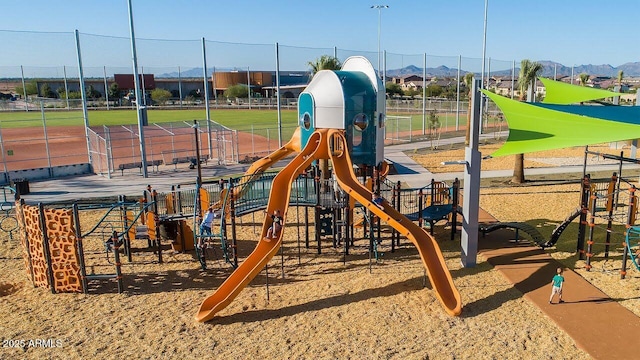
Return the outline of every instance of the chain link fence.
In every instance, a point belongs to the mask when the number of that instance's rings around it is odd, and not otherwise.
[[[140,106],[155,110],[202,110],[202,124],[215,124],[211,132],[199,128],[201,153],[215,164],[249,162],[274,150],[288,140],[296,125],[289,122],[282,123],[278,111],[296,111],[298,95],[310,80],[310,64],[323,55],[335,56],[342,61],[351,56],[364,56],[384,75],[387,82],[400,85],[409,96],[392,96],[387,101],[387,115],[396,121],[389,122],[392,143],[432,138],[436,134],[464,130],[467,122],[468,96],[463,80],[465,73],[484,74],[485,83],[491,83],[495,76],[507,78],[514,74],[516,61],[489,60],[483,72],[481,59],[458,56],[440,56],[326,48],[305,47],[276,44],[246,44],[200,39],[190,40],[136,39],[138,71],[141,82]],[[94,172],[110,175],[140,170],[131,164],[141,164],[140,141],[137,125],[94,126],[105,121],[101,111],[137,110],[137,103],[130,85],[116,83],[116,75],[128,75],[132,81],[131,43],[129,38],[72,32],[28,32],[0,30],[0,38],[6,51],[15,55],[13,64],[0,64],[0,130],[1,162],[5,173],[30,167],[48,167],[90,162]],[[184,160],[195,156],[194,135],[190,124],[177,122],[181,116],[176,115],[175,120],[155,122],[143,128],[147,162],[155,173],[164,169],[178,169]],[[271,125],[245,123],[222,126],[212,121],[216,111],[225,109],[253,110],[273,112]],[[219,73],[234,73],[250,91],[243,97],[228,96],[228,84],[216,83]],[[496,126],[501,120],[499,112],[490,101],[485,101],[484,127]],[[80,80],[84,81],[87,118],[84,118]],[[160,98],[153,93],[159,89],[168,92],[171,96]],[[252,76],[257,72],[265,73],[264,79]],[[30,127],[26,139],[24,129]]]

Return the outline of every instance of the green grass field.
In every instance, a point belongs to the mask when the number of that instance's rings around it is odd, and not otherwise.
[[[277,126],[277,112],[273,110],[216,110],[210,112],[212,120],[234,129],[243,130],[251,129],[251,125],[256,128]],[[116,110],[90,110],[88,114],[90,126],[108,126],[137,124],[137,112],[132,109],[120,109]],[[164,123],[168,122],[201,120],[206,118],[205,109],[189,110],[148,110],[148,123]],[[43,119],[40,111],[32,111],[28,112],[0,112],[0,122],[3,128],[29,127],[42,126]],[[54,126],[74,126],[83,125],[82,111],[45,111],[45,117],[47,125]],[[297,115],[295,110],[282,110],[282,126],[295,126]]]
[[[210,112],[212,120],[222,125],[235,130],[252,133],[272,139],[277,138],[277,110],[212,109]],[[88,114],[90,126],[137,125],[137,112],[133,109],[118,109],[116,110],[89,110]],[[149,123],[190,122],[194,120],[203,120],[206,116],[204,109],[163,110],[149,109],[148,114]],[[34,110],[29,112],[0,112],[0,128],[8,128],[42,127],[43,120],[41,111]],[[82,111],[50,110],[45,109],[44,115],[47,126],[84,126]],[[387,131],[396,132],[405,132],[410,130],[419,131],[423,126],[422,114],[396,114],[402,116],[411,116],[411,123],[407,120],[396,121],[390,118],[387,123]],[[297,110],[282,110],[282,138],[285,140],[290,138],[297,124]],[[455,127],[456,119],[455,114],[439,114],[442,129]],[[466,114],[461,114],[459,118],[459,125],[463,127],[466,125]],[[397,115],[389,112],[389,116]]]

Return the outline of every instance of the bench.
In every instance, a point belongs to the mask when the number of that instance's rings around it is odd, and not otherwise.
[[[123,163],[119,164],[118,168],[121,172],[121,176],[122,174],[123,176],[124,170],[138,168],[141,172],[142,166],[142,162],[133,162],[131,163]],[[158,160],[146,161],[146,165],[148,166],[152,166],[156,167],[156,171],[158,171],[158,166],[163,164],[163,160],[161,159],[156,159]]]
[[[121,172],[121,176],[122,174],[123,176],[124,170],[128,169],[132,169],[137,168],[141,170],[142,166],[142,162],[133,162],[131,163],[123,163],[119,164],[118,168]]]
[[[193,169],[197,166],[197,162],[195,157],[193,156],[187,156],[183,157],[178,157],[172,158],[171,162],[174,166],[174,170],[175,169],[175,165],[182,163],[189,163],[189,169]],[[206,156],[201,156],[200,159],[200,164],[205,163],[207,163],[208,159]]]

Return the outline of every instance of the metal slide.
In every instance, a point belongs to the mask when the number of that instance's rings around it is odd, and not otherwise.
[[[304,172],[314,159],[328,158],[326,135],[327,130],[318,130],[312,134],[305,148],[281,171],[277,174],[273,181],[266,211],[270,214],[275,210],[280,210],[283,216],[282,228],[277,239],[266,240],[265,238],[272,221],[270,217],[266,215],[261,235],[257,246],[253,251],[240,265],[218,288],[214,293],[203,301],[196,315],[196,321],[205,322],[211,320],[215,314],[229,305],[240,292],[266,265],[277,252],[281,244],[282,238],[286,225],[286,217],[292,184],[299,175]],[[265,166],[270,161],[264,161]]]
[[[359,183],[353,171],[353,167],[348,151],[329,151],[338,183],[348,194],[410,240],[416,247],[424,264],[436,295],[443,305],[447,313],[451,315],[461,315],[462,308],[460,295],[454,284],[450,273],[437,243],[434,238],[423,229],[411,221],[384,201],[384,211],[371,202],[373,194]],[[341,131],[337,130],[331,130],[329,135],[342,142],[342,148],[346,150],[346,141]]]

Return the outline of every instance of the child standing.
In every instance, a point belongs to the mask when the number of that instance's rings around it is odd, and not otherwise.
[[[552,290],[549,302],[550,304],[554,303],[552,301],[555,294],[558,294],[559,302],[559,303],[563,303],[562,296],[562,291],[564,280],[565,280],[561,273],[563,272],[562,268],[557,268],[557,272],[556,274],[553,278],[551,283],[552,285]]]

